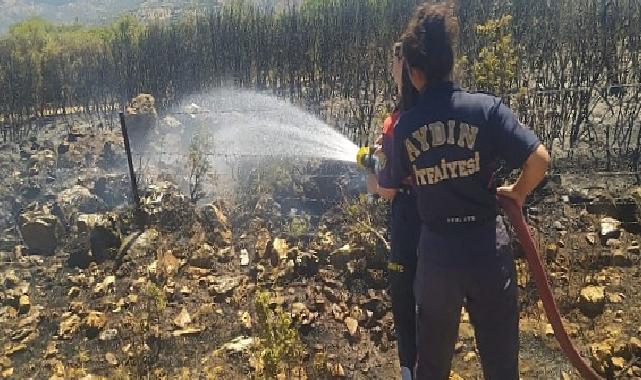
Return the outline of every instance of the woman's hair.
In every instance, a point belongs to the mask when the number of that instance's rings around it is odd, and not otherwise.
[[[425,74],[427,82],[430,83],[447,80],[452,72],[454,66],[455,52],[458,34],[458,21],[455,15],[454,7],[450,2],[431,5],[426,3],[418,7],[410,21],[402,38],[402,45],[403,55],[408,66],[419,69]]]
[[[398,105],[398,109],[402,112],[406,111],[412,108],[416,105],[418,99],[419,93],[414,87],[410,79],[409,71],[405,65],[403,65],[402,72],[402,81],[400,97]]]

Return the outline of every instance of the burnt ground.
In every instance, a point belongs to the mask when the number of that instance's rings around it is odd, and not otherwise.
[[[233,197],[215,196],[191,203],[181,167],[145,165],[141,220],[137,225],[131,208],[120,135],[114,130],[73,119],[72,127],[59,121],[36,136],[17,143],[5,143],[0,150],[0,346],[0,374],[6,378],[192,378],[231,379],[269,377],[268,358],[278,358],[280,378],[327,378],[388,379],[397,377],[396,347],[385,273],[385,205],[356,196],[363,177],[347,164],[273,162],[238,165]],[[639,200],[641,192],[628,177],[555,174],[536,194],[527,209],[559,306],[572,337],[591,364],[607,378],[636,378],[640,376],[641,301],[637,295],[639,284]],[[523,259],[518,259],[521,300],[521,370],[523,379],[577,378],[555,341]],[[453,368],[453,378],[481,378],[472,327],[464,313]],[[261,313],[264,299],[271,313],[266,318]],[[301,344],[289,334],[297,330]],[[274,332],[275,339],[266,339],[266,332]]]

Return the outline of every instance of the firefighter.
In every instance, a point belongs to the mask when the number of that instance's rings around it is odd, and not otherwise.
[[[379,139],[382,148],[376,152],[379,164],[378,175],[371,175],[367,182],[370,193],[377,193],[385,198],[392,198],[390,225],[391,249],[388,266],[390,283],[389,287],[396,332],[398,353],[401,369],[401,379],[406,380],[411,380],[416,359],[415,312],[415,304],[413,288],[416,267],[418,239],[420,231],[420,222],[416,205],[416,196],[412,187],[412,178],[408,176],[402,180],[398,188],[391,192],[389,190],[391,178],[389,159],[392,155],[393,136],[394,128],[401,112],[411,108],[417,97],[417,92],[411,85],[407,71],[403,69],[403,61],[401,53],[401,43],[396,43],[392,65],[392,73],[400,95],[399,107],[384,121],[382,135]]]
[[[484,94],[472,94],[464,91],[451,81],[458,24],[452,5],[442,4],[420,5],[408,25],[402,39],[402,53],[412,84],[420,93],[416,106],[402,114],[394,131],[393,153],[390,158],[391,180],[387,185],[388,192],[393,196],[410,175],[413,179],[421,227],[415,285],[417,332],[417,359],[415,378],[421,380],[448,380],[458,331],[461,309],[464,302],[475,330],[476,339],[485,378],[507,380],[519,378],[518,361],[519,339],[517,293],[514,262],[505,227],[497,210],[496,193],[511,198],[521,207],[527,196],[543,179],[549,165],[549,154],[534,133],[520,124],[513,112],[498,98]],[[511,168],[522,169],[514,185],[498,188],[490,185],[498,160],[504,160]]]

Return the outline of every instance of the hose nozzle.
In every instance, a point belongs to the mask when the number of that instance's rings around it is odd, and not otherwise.
[[[359,167],[370,172],[375,173],[377,164],[377,159],[375,155],[375,147],[363,147],[359,149],[356,157],[356,161]]]

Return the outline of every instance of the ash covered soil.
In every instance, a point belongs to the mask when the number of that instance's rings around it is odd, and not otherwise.
[[[239,167],[232,197],[217,196],[192,204],[179,169],[154,159],[144,167],[141,214],[144,227],[135,224],[119,129],[73,119],[67,122],[54,121],[35,136],[0,146],[0,378],[259,378],[275,373],[278,378],[320,379],[324,378],[397,379],[396,343],[386,276],[385,203],[370,203],[355,194],[363,178],[348,164],[263,162],[263,172],[250,163]],[[629,178],[568,175],[553,175],[528,205],[528,216],[568,331],[591,365],[606,378],[637,378],[641,376],[641,301],[639,293],[639,206],[641,191]],[[559,350],[523,258],[518,260],[521,301],[521,378],[578,378]],[[470,319],[464,311],[451,378],[482,378]]]

